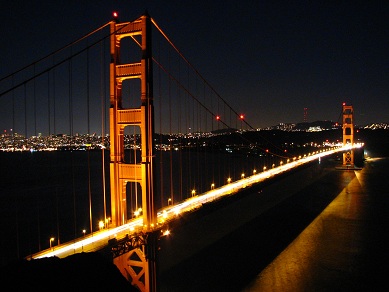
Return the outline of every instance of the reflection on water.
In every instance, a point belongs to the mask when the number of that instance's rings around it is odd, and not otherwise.
[[[372,202],[378,194],[367,188],[377,178],[376,173],[379,165],[373,161],[366,165],[362,171],[348,171],[343,174],[343,179],[352,179],[345,188],[311,224],[252,281],[243,291],[361,291],[379,284],[382,280],[376,272],[381,270],[378,263],[374,264],[373,251],[378,247],[372,246],[373,237],[371,231],[374,223],[371,219],[371,215],[380,210],[372,210],[374,205]],[[385,252],[381,251],[375,252],[383,257]],[[388,184],[387,181],[380,180],[381,185]],[[387,204],[385,197],[382,203]],[[387,167],[389,159],[385,161]]]

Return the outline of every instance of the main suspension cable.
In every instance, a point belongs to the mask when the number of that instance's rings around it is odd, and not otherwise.
[[[172,47],[196,74],[216,95],[237,117],[249,127],[254,130],[254,128],[244,119],[242,119],[240,114],[231,107],[228,103],[213,87],[199,72],[187,59],[181,52],[173,43],[170,39],[162,30],[153,18],[150,19],[156,28]],[[217,115],[210,110],[200,101],[192,94],[190,94],[188,90],[181,85],[176,78],[175,78],[164,68],[162,69],[172,78],[193,98],[203,107],[214,117],[217,118]],[[279,150],[283,150],[263,137],[261,138],[266,141],[272,145]],[[231,128],[227,123],[218,118],[218,121],[225,125],[227,128]],[[289,158],[275,153],[270,153],[277,156],[284,158]],[[162,66],[158,61],[153,58],[153,60],[158,66]],[[242,136],[241,137],[248,142],[252,142]],[[269,151],[266,152],[269,153]],[[264,150],[266,149],[261,149]]]
[[[56,54],[81,41],[95,33],[100,30],[104,28],[111,23],[111,21],[107,23],[91,32],[83,36],[77,40],[72,42],[57,50],[37,60],[32,63],[25,66],[12,73],[5,76],[0,79],[0,82],[24,70],[52,56]]]
[[[187,59],[181,52],[173,43],[169,38],[162,30],[153,18],[151,18],[151,20],[154,25],[157,29],[168,42],[173,48],[180,56],[192,69],[215,94],[229,107],[231,111],[233,111],[236,115],[238,117],[240,116],[229,104],[213,87],[198,71]],[[254,129],[247,121],[243,121],[252,129]]]
[[[35,74],[31,77],[17,84],[12,86],[11,88],[0,93],[0,97],[31,81],[40,76],[50,71],[84,52],[114,34],[126,27],[123,26],[111,33],[106,35],[94,42],[90,45],[73,54],[59,62],[40,72]],[[33,65],[45,59],[50,56],[54,55],[59,52],[82,40],[103,28],[112,23],[112,20],[98,29],[86,35],[78,40],[73,42],[58,50],[45,57],[38,60],[29,65],[22,68],[17,71],[10,74],[0,80],[1,81],[20,72]]]

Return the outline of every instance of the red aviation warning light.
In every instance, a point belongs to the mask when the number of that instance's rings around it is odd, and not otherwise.
[[[240,119],[243,120],[244,119],[244,115],[242,114],[240,114]]]
[[[118,14],[115,10],[113,13],[113,18],[116,19],[118,18]]]
[[[216,115],[216,120],[220,120],[220,116],[218,115]]]

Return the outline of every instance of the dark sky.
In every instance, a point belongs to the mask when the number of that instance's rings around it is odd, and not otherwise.
[[[225,100],[239,112],[245,113],[247,120],[255,127],[271,126],[283,122],[303,122],[303,108],[308,107],[308,121],[325,120],[338,120],[342,102],[354,105],[355,123],[359,125],[376,122],[389,122],[389,5],[387,1],[220,1],[126,1],[90,0],[17,1],[1,1],[0,8],[1,25],[0,78],[50,53],[109,21],[114,10],[118,11],[120,21],[130,21],[141,15],[146,9],[188,59]]]

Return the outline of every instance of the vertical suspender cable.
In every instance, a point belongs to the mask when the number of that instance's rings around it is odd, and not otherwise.
[[[34,135],[37,136],[37,130],[36,126],[37,128],[36,113],[36,81],[35,83],[36,79],[37,78],[34,78],[33,83],[33,92],[34,108]],[[34,77],[35,75],[35,63],[33,67]]]
[[[172,110],[171,105],[172,107],[171,94],[171,78],[168,78],[168,100],[169,120],[169,171],[170,191],[168,200],[168,204],[169,204],[169,200],[171,200],[171,203],[174,204],[173,184],[173,180],[172,167],[173,167],[172,160],[172,138],[171,140],[172,134]],[[170,49],[168,52],[168,61],[169,71],[171,70],[171,66]]]
[[[134,128],[134,132],[133,136],[134,142],[134,164],[137,164],[137,146],[136,141],[137,143],[137,137],[135,129],[135,126]],[[134,211],[138,210],[138,191],[137,193],[138,188],[138,184],[136,183],[134,183],[135,199],[135,206]]]
[[[204,152],[204,165],[207,165],[208,167],[207,154],[208,142],[207,144],[206,142],[204,149],[203,154]],[[208,131],[207,124],[207,114],[205,111],[204,116],[204,129],[202,132],[202,133],[206,133]],[[205,85],[203,82],[203,103],[207,102],[206,101],[206,97],[205,99],[206,93],[205,89]],[[205,175],[205,178],[208,178],[209,176],[209,169],[207,166],[207,171],[202,175]],[[206,187],[205,191],[209,186],[206,185]],[[212,185],[213,181],[213,179],[211,182]],[[209,141],[204,140],[207,142]],[[209,183],[208,181],[207,183]],[[205,136],[204,137],[205,139]]]
[[[93,232],[92,225],[92,207],[91,190],[91,183],[90,166],[90,150],[88,145],[87,148],[87,153],[88,171],[88,191],[89,203],[89,207],[90,225],[90,230],[91,234]]]
[[[93,220],[92,213],[92,205],[91,184],[90,163],[90,146],[87,146],[87,150],[88,170],[88,190],[89,206],[90,226],[90,231],[92,234],[93,230],[92,225]],[[88,139],[90,139],[90,118],[89,97],[89,47],[87,50],[87,56],[86,60],[87,64],[87,74],[86,78],[87,84],[86,83],[87,89],[87,127]]]
[[[15,128],[15,93],[14,95],[15,90],[13,90],[12,93],[12,134],[14,133],[16,129]],[[14,75],[12,75],[12,87],[14,87]]]
[[[212,183],[216,183],[215,178],[215,163],[214,142],[215,138],[214,127],[214,119],[212,115],[211,118],[211,136],[210,140],[211,144],[211,152],[212,162],[211,160],[212,168]],[[210,96],[209,101],[210,99],[211,107],[210,105],[212,112],[214,112],[212,100],[212,96]],[[218,188],[220,185],[220,183],[218,183]]]
[[[54,134],[57,134],[56,129],[56,93],[55,78],[55,68],[53,68],[53,130]],[[54,62],[55,64],[55,60],[54,58]]]
[[[68,88],[69,96],[69,128],[71,139],[72,140],[73,140],[73,136],[72,113],[72,59],[70,59],[69,62],[68,70],[69,80],[68,79],[69,85],[69,90]],[[71,155],[72,179],[72,185],[73,201],[73,205],[74,227],[74,239],[78,238],[77,237],[77,226],[76,205],[76,200],[75,185],[74,164],[74,151],[71,151]],[[71,147],[73,146],[75,145],[71,145]]]
[[[105,88],[104,84],[105,76],[105,70],[104,66],[105,62],[105,42],[101,42],[101,55],[100,62],[101,74],[100,84],[101,106],[101,134],[102,142],[101,140],[102,145],[101,150],[102,158],[101,156],[102,162],[102,183],[103,199],[104,217],[104,221],[107,225],[108,224],[110,223],[107,221],[106,202],[105,177]]]
[[[186,129],[184,130],[189,131],[188,137],[191,139],[191,127],[190,120],[191,122],[190,107],[189,94],[187,93],[186,92],[187,98],[185,99],[186,103],[186,108],[187,114],[185,119]],[[188,172],[189,182],[188,186],[189,192],[192,188],[192,182],[191,163],[191,149],[192,145],[190,142],[190,145],[188,147],[187,168]],[[189,88],[189,70],[187,70],[187,88]]]
[[[159,77],[158,80],[159,101],[158,99],[159,105],[159,138],[160,136],[159,145],[160,143],[159,150],[159,156],[160,178],[160,201],[161,207],[165,207],[165,203],[163,197],[163,165],[162,158],[163,160],[162,143],[162,103],[161,82],[161,70],[159,67],[158,74]],[[160,58],[160,42],[158,42],[158,54]]]
[[[201,130],[200,111],[199,103],[196,103],[197,110],[196,117],[197,123],[196,127],[197,135],[198,135],[196,141],[197,139],[197,147],[196,145],[197,151],[197,155],[196,153],[197,159],[197,178],[199,193],[203,192],[202,191],[202,187],[200,171],[200,150]],[[197,79],[195,80],[196,84],[196,94],[198,94],[198,90]]]
[[[89,48],[88,46],[87,53],[87,61],[86,59],[87,65],[87,77],[86,79],[87,83],[86,87],[87,85],[87,130],[88,136],[90,136],[90,98],[89,81]],[[91,137],[87,137],[89,138]]]
[[[49,70],[47,77],[47,86],[48,90],[47,94],[48,100],[48,133],[49,137],[51,135],[50,114],[51,110],[50,112],[50,104],[51,106],[50,101],[50,72]]]
[[[24,116],[25,120],[24,118],[25,126],[25,136],[26,140],[28,138],[27,127],[27,100],[26,93],[27,95],[26,89],[27,91],[26,87],[26,83],[24,83],[24,109],[25,113],[24,111],[25,118]]]
[[[73,137],[73,122],[72,117],[73,119],[72,106],[72,85],[72,59],[70,59],[69,62],[69,68],[68,66],[69,72],[69,93],[69,109],[68,107],[69,115],[69,129],[71,137]]]
[[[219,137],[218,136],[217,150],[216,148],[218,155],[218,161],[217,166],[218,164],[217,170],[218,168],[219,185],[224,185],[224,176],[222,180],[221,173],[220,156],[221,156],[220,145]],[[219,102],[220,100],[221,99],[217,99],[217,111],[220,116],[220,111],[221,111]],[[220,123],[218,119],[217,121],[217,135],[219,135],[220,125]]]
[[[179,170],[180,175],[179,186],[179,200],[182,201],[183,199],[183,161],[182,157],[183,153],[182,140],[182,127],[181,114],[182,110],[181,95],[181,90],[177,87],[178,93],[178,123],[179,143],[178,143],[181,147],[179,153]],[[180,71],[181,66],[181,62],[179,60],[178,69],[178,78],[181,85],[181,73],[180,75],[181,69]]]

